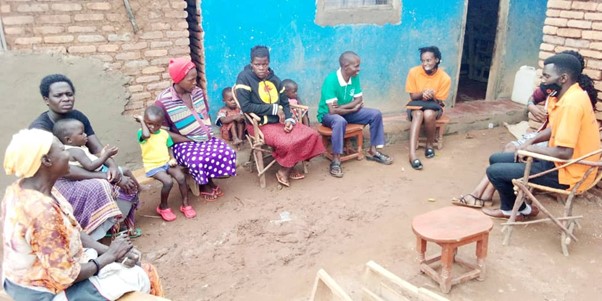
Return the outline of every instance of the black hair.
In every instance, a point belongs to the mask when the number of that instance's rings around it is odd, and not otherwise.
[[[341,67],[344,67],[350,61],[352,57],[359,57],[355,52],[351,51],[344,51],[339,57],[339,63]]]
[[[287,89],[289,87],[294,87],[292,86],[298,87],[298,84],[294,81],[291,79],[284,79],[281,83],[284,88]]]
[[[53,134],[64,144],[68,143],[67,142],[65,138],[72,135],[75,129],[74,124],[78,123],[82,125],[83,128],[83,123],[80,121],[76,119],[70,118],[64,118],[66,119],[61,119],[55,122],[53,128]]]
[[[232,88],[231,87],[227,87],[223,89],[222,88],[221,96],[222,94],[222,98],[224,98],[226,93],[231,92],[232,92]]]
[[[252,48],[250,52],[251,60],[251,61],[255,58],[263,58],[267,57],[268,61],[269,61],[270,58],[269,53],[269,49],[265,46],[261,45],[257,45]]]
[[[550,64],[554,64],[554,67],[559,74],[563,73],[567,73],[571,79],[578,83],[581,88],[587,93],[594,110],[597,100],[598,93],[594,86],[593,80],[588,76],[581,73],[583,69],[583,65],[578,56],[572,53],[559,53],[544,60],[544,66]]]
[[[155,105],[151,105],[146,108],[144,113],[146,116],[153,117],[161,117],[163,120],[165,114],[163,109],[160,107]]]
[[[585,67],[585,61],[583,57],[579,52],[572,50],[566,50],[559,53],[562,54],[568,54],[573,56],[578,59],[581,65],[581,73]]]
[[[434,57],[440,61],[436,64],[437,68],[439,65],[440,62],[441,64],[442,57],[441,53],[438,47],[434,46],[429,46],[427,47],[423,47],[419,48],[419,52],[421,57],[424,53],[429,52],[433,53]]]
[[[44,97],[48,97],[49,95],[50,86],[55,83],[62,82],[66,82],[70,87],[73,93],[75,93],[75,89],[73,84],[70,79],[66,76],[62,74],[53,74],[45,76],[41,81],[40,86],[41,87],[39,87],[41,95]]]

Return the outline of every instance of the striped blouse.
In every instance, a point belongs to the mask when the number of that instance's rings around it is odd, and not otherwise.
[[[176,92],[173,85],[161,93],[157,98],[154,104],[160,107],[165,111],[165,117],[164,126],[169,130],[184,136],[194,141],[200,142],[209,140],[211,137],[211,122],[207,110],[208,107],[202,90],[197,87],[192,91],[191,95],[194,111],[203,122],[204,126],[199,123],[193,114],[193,111],[187,107],[181,98]]]

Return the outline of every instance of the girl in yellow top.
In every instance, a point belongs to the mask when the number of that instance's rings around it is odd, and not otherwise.
[[[196,212],[193,207],[189,205],[188,198],[188,188],[186,184],[184,171],[181,166],[178,166],[172,151],[173,142],[168,132],[160,128],[164,121],[164,110],[157,106],[151,105],[145,111],[143,116],[136,116],[135,119],[141,124],[141,128],[138,132],[138,141],[141,147],[143,163],[147,177],[151,177],[160,181],[163,185],[161,192],[161,200],[160,205],[156,208],[156,212],[166,221],[172,221],[176,219],[176,216],[168,205],[168,197],[173,185],[172,177],[177,181],[182,198],[182,204],[179,210],[184,214],[186,218],[192,218],[196,217]]]

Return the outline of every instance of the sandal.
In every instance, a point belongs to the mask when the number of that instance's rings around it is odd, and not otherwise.
[[[186,218],[189,219],[196,217],[197,213],[196,212],[192,206],[180,206],[179,210],[183,213]]]
[[[129,229],[128,232],[130,238],[137,238],[141,236],[142,235],[142,231],[141,228],[132,228],[134,229]]]
[[[426,148],[425,153],[425,157],[428,158],[433,158],[435,156],[435,152],[433,148]]]
[[[330,174],[335,177],[340,178],[344,177],[342,176],[344,175],[341,167],[341,163],[337,161],[334,161],[330,163]]]
[[[423,166],[420,160],[418,159],[416,159],[410,162],[412,168],[416,170],[420,170],[423,169]]]
[[[200,192],[200,196],[208,202],[211,202],[216,200],[218,196],[215,190],[210,191],[212,192],[206,192],[202,191]]]
[[[456,205],[461,206],[476,208],[480,208],[484,207],[485,200],[481,198],[475,196],[471,194],[467,194],[469,195],[461,195],[459,199],[455,198],[452,199],[452,204]],[[472,203],[468,198],[468,197],[472,197]]]
[[[276,173],[276,178],[278,182],[279,183],[284,186],[289,187],[290,187],[290,183],[285,179],[280,178],[280,175],[277,171]]]
[[[291,179],[296,180],[300,180],[305,178],[305,176],[304,174],[299,172],[295,170],[294,170],[290,172],[289,177]]]
[[[156,209],[157,214],[159,214],[162,218],[164,220],[168,222],[170,222],[176,219],[176,217],[175,215],[170,208],[164,209],[160,209],[158,206]]]
[[[368,156],[366,156],[366,159],[377,162],[383,164],[387,165],[391,165],[393,162],[391,158],[387,155],[384,154],[377,151],[373,154],[368,154]]]
[[[213,189],[213,191],[216,197],[220,197],[224,195],[224,193],[219,186],[215,186]]]

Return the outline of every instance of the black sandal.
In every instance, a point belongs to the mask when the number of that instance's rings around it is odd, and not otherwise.
[[[342,178],[344,174],[343,173],[341,166],[341,163],[337,161],[332,161],[330,164],[330,174],[335,177],[340,178]]]
[[[391,165],[393,162],[391,158],[389,156],[378,151],[377,151],[373,154],[368,154],[368,156],[366,156],[366,159],[377,162],[383,164],[387,165]]]
[[[423,166],[420,160],[418,159],[416,159],[410,162],[412,168],[416,170],[420,170],[424,167]]]
[[[433,148],[426,148],[425,153],[425,157],[428,158],[433,158],[435,156],[435,152]]]

